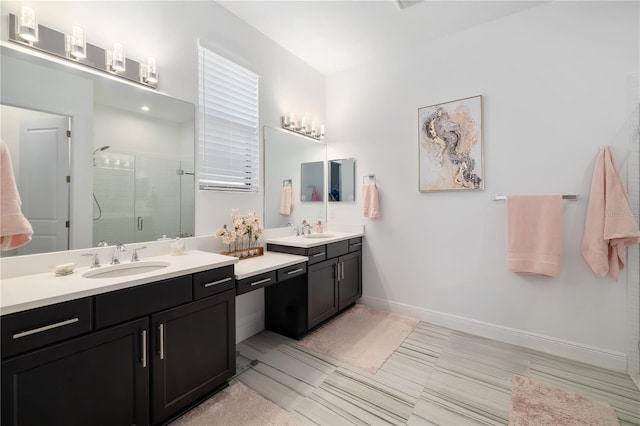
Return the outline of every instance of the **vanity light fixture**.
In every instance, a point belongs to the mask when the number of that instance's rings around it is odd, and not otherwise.
[[[66,51],[69,57],[75,59],[81,59],[86,58],[86,39],[84,34],[84,30],[82,27],[75,25],[77,26],[73,26],[71,35],[65,35],[65,41]]]
[[[21,9],[21,14],[19,20],[18,35],[25,41],[29,43],[38,42],[38,26],[36,17],[34,9],[28,6],[23,5]]]
[[[323,140],[325,133],[325,125],[321,124],[319,128],[314,120],[310,124],[304,116],[299,120],[296,119],[296,115],[293,113],[289,113],[289,114],[282,116],[282,126],[283,128],[317,140]]]
[[[35,11],[32,7],[22,6],[20,15],[9,13],[8,41],[69,61],[134,82],[153,89],[157,89],[158,73],[155,58],[149,57],[145,64],[125,57],[124,45],[120,42],[115,43],[112,49],[106,49],[89,43],[86,39],[85,28],[75,24],[71,29],[71,34],[64,33],[37,23]]]

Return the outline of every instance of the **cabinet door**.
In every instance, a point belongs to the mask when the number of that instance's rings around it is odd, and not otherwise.
[[[235,374],[235,290],[229,290],[222,293],[152,315],[151,319],[153,356],[152,361],[152,421],[155,425],[172,416],[223,384]]]
[[[331,260],[308,266],[308,327],[312,328],[333,315],[338,312],[337,288],[337,259]]]
[[[70,340],[10,359],[2,363],[2,425],[119,425],[148,424],[149,397],[149,374],[146,366],[148,319],[141,319]]]
[[[362,294],[362,289],[361,285],[362,281],[361,274],[361,251],[357,251],[340,257],[338,270],[339,274],[338,288],[339,300],[339,310],[342,310],[358,299]]]

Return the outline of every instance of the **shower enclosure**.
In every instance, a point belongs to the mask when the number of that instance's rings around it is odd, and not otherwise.
[[[110,244],[149,241],[165,238],[186,237],[194,235],[194,161],[177,160],[114,152],[110,150],[96,153],[94,165],[93,243],[94,247],[103,239]]]

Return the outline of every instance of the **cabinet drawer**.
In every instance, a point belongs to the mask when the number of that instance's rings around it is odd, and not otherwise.
[[[119,323],[183,304],[192,300],[192,275],[183,276],[112,292],[95,296],[96,328],[100,328]]]
[[[359,237],[357,238],[353,238],[348,240],[349,242],[349,252],[353,252],[356,251],[361,250],[362,246],[362,239],[363,238]]]
[[[240,295],[241,294],[264,287],[271,285],[277,282],[276,271],[272,271],[254,276],[248,278],[242,279],[236,281],[236,294]]]
[[[340,256],[349,252],[349,240],[344,240],[336,242],[327,244],[327,259],[329,259]]]
[[[307,249],[308,263],[309,265],[317,263],[327,259],[326,245],[319,246],[313,247]]]
[[[306,263],[301,263],[294,265],[277,270],[277,281],[279,282],[284,281],[293,277],[305,274],[307,270]]]
[[[227,266],[211,270],[193,274],[193,291],[194,299],[199,299],[223,292],[224,291],[235,288],[234,266],[232,265]]]
[[[4,316],[0,320],[1,326],[2,358],[7,357],[56,342],[91,331],[92,327],[92,302],[90,297],[34,309]]]

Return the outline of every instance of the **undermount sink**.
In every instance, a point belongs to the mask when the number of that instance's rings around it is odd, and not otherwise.
[[[156,271],[164,268],[170,265],[170,262],[158,261],[144,261],[142,262],[138,262],[114,265],[97,269],[90,270],[82,275],[85,278],[108,278],[123,277]]]
[[[329,238],[333,237],[333,234],[320,233],[316,233],[314,234],[305,234],[301,236],[304,238],[310,238],[314,239],[321,238]]]

